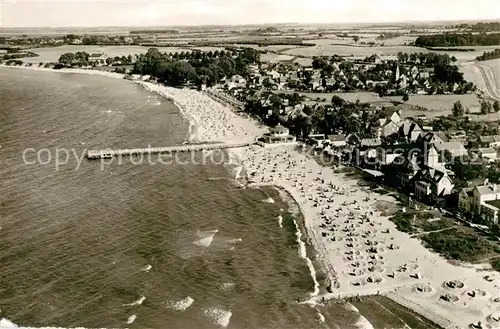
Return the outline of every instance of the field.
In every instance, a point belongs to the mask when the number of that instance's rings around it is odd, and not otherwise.
[[[312,66],[312,59],[310,58],[305,58],[299,57],[294,60],[295,63],[297,63],[302,66]]]
[[[497,100],[500,100],[500,59],[493,60],[479,62],[469,63],[465,63],[460,66],[461,71],[464,73],[464,78],[468,81],[470,81],[476,84],[476,86],[484,92],[486,97]]]
[[[373,54],[384,55],[397,55],[398,52],[428,52],[426,49],[409,46],[373,46],[349,44],[343,45],[332,45],[338,40],[333,40],[327,39],[332,42],[329,44],[323,43],[319,46],[297,48],[284,51],[283,54],[312,57],[313,56],[330,56],[334,55],[347,56],[361,56],[366,57]]]
[[[479,112],[479,98],[474,94],[467,94],[465,95],[410,95],[409,100],[405,104],[427,108],[430,111],[418,111],[406,110],[404,114],[407,116],[415,116],[420,114],[424,114],[429,117],[433,117],[452,114],[453,105],[456,101],[460,101],[464,107],[469,109],[471,113]],[[402,102],[402,97],[400,96],[383,97],[388,100]]]
[[[146,53],[150,47],[136,46],[59,46],[61,47],[40,48],[30,49],[28,50],[41,55],[37,57],[25,58],[21,59],[26,63],[53,62],[57,62],[62,53],[83,51],[90,53],[102,52],[111,57],[133,54],[139,54]],[[172,52],[191,51],[191,48],[183,47],[154,47],[163,52]],[[194,49],[207,50],[205,51],[225,49],[221,47],[194,47]]]
[[[298,92],[300,95],[308,97],[314,100],[318,99],[326,99],[326,102],[331,102],[332,96],[337,96],[347,101],[351,102],[355,102],[358,100],[362,103],[375,102],[379,103],[384,102],[388,104],[391,103],[384,99],[379,97],[376,93],[368,92],[360,92],[338,93],[320,93],[302,92]],[[294,92],[289,91],[280,91],[276,93],[281,93],[290,94]]]
[[[261,54],[260,56],[260,60],[263,62],[276,63],[282,61],[292,60],[294,57],[295,56],[287,55],[283,55],[272,53],[267,53],[265,54]]]

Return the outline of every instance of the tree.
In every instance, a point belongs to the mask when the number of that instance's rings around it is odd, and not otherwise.
[[[403,102],[407,102],[409,100],[409,96],[408,93],[405,93],[402,98]]]
[[[490,102],[485,100],[482,100],[480,104],[480,113],[484,115],[490,113],[492,110],[492,106]]]
[[[357,43],[359,41],[360,37],[358,35],[354,35],[353,38],[354,42]]]
[[[465,111],[463,107],[463,106],[460,101],[458,101],[454,103],[452,111],[453,116],[457,117],[461,117],[464,115]]]
[[[59,61],[59,63],[66,65],[70,65],[74,62],[75,58],[75,55],[72,53],[65,53],[61,55],[58,61]]]
[[[500,103],[497,99],[493,104],[493,108],[494,112],[499,112],[500,110]]]

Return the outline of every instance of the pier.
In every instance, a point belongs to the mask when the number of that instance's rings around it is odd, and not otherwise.
[[[250,146],[256,143],[252,141],[253,142],[227,143],[205,144],[190,144],[178,146],[162,147],[154,147],[130,149],[104,150],[87,150],[87,159],[96,159],[111,158],[117,156],[129,156],[145,154],[155,154],[188,152],[192,152],[208,150],[216,150],[234,148]]]

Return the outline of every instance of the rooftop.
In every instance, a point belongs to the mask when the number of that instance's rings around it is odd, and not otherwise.
[[[485,201],[485,203],[490,205],[498,209],[500,209],[500,200],[492,200],[490,201]]]
[[[480,186],[476,186],[476,190],[477,189],[479,194],[481,195],[496,194],[500,194],[500,189],[495,185],[484,185]]]
[[[278,125],[272,128],[270,128],[270,131],[273,132],[277,132],[281,133],[284,132],[288,132],[288,129],[280,124],[278,124]]]

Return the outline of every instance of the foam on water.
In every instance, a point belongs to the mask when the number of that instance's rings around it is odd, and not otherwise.
[[[370,322],[363,316],[360,316],[356,323],[354,324],[360,329],[374,329],[374,328]]]
[[[141,305],[144,301],[147,298],[143,296],[141,296],[139,300],[132,302],[134,303],[126,304],[121,305],[123,306],[132,306]]]
[[[299,245],[299,256],[305,260],[310,271],[310,273],[314,283],[314,291],[310,293],[310,296],[313,297],[317,296],[319,293],[319,284],[316,277],[316,272],[311,260],[307,257],[306,246],[304,242],[302,240],[302,233],[295,219],[293,219],[294,224],[296,228],[296,233],[297,241]]]
[[[346,303],[345,306],[346,309],[354,312],[359,313],[359,311],[354,305],[350,303]]]
[[[193,244],[203,247],[209,247],[211,244],[213,240],[215,235],[218,231],[217,228],[216,230],[201,232],[197,232],[197,236],[200,237],[201,237],[201,239],[194,241]]]
[[[131,324],[136,320],[137,316],[135,315],[131,315],[127,320],[127,324]]]
[[[188,297],[185,298],[177,302],[167,302],[167,308],[169,308],[178,311],[184,311],[192,305],[194,301],[194,299],[188,296]]]
[[[215,324],[225,328],[229,325],[231,316],[232,316],[232,312],[215,308],[211,308],[213,309],[207,309],[203,310],[203,314],[213,320]]]
[[[241,173],[243,170],[243,166],[239,166],[235,168],[234,167],[233,171],[235,175],[235,180],[237,180],[241,178]]]
[[[148,272],[152,269],[152,266],[149,264],[145,266],[141,269],[143,270],[141,271]]]
[[[321,312],[317,309],[317,317],[319,322],[323,323],[325,322],[325,318]]]
[[[274,199],[273,199],[270,197],[264,200],[263,201],[263,202],[273,204],[275,202]]]
[[[57,327],[20,327],[8,320],[4,318],[0,318],[0,329],[67,329],[69,328]],[[87,329],[82,327],[81,327],[78,327],[74,328],[70,328],[73,329]]]
[[[277,220],[278,218],[278,221],[280,228],[283,228],[282,222],[283,224],[283,218],[281,214],[279,214]]]
[[[234,238],[236,239],[232,239],[225,241],[228,243],[235,243],[242,242],[242,239],[240,238]]]
[[[1,318],[0,321],[0,328],[2,329],[9,328],[17,328],[17,326],[15,324],[4,318]]]
[[[224,290],[230,290],[235,287],[235,283],[227,282],[228,283],[224,283],[221,285],[221,289]]]

